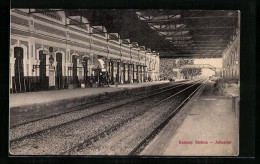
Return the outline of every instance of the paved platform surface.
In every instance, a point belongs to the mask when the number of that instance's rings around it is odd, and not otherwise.
[[[95,88],[82,88],[72,89],[54,90],[48,91],[30,92],[14,94],[10,94],[9,98],[9,102],[10,108],[15,107],[26,105],[36,104],[41,103],[45,103],[57,100],[67,99],[77,97],[92,95],[97,95],[101,93],[110,92],[121,91],[119,90],[130,88],[136,88],[146,86],[156,85],[170,82],[168,81],[156,81],[152,82],[138,83],[128,84],[118,85],[118,88],[114,85],[110,86],[111,87]]]
[[[239,131],[238,118],[235,117],[235,114],[232,110],[232,99],[221,96],[213,95],[213,82],[208,82],[205,87],[200,96],[194,98],[184,106],[181,112],[178,113],[175,118],[170,121],[166,126],[143,151],[140,155],[152,155],[175,156],[235,156],[239,154]],[[222,144],[218,144],[220,140]]]

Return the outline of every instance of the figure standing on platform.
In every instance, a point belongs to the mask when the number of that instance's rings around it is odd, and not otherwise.
[[[106,73],[106,81],[108,88],[109,86],[109,75],[107,71]]]
[[[93,87],[93,74],[91,74],[90,81],[90,86]]]

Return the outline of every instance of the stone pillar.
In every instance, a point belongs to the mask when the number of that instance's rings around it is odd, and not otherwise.
[[[147,79],[147,72],[146,71],[147,67],[144,67],[144,80],[146,83]]]
[[[131,70],[130,65],[129,63],[128,66],[128,80],[130,84],[131,80],[130,75],[130,68]]]
[[[125,83],[125,73],[126,69],[125,68],[126,64],[124,62],[123,64],[123,83]]]
[[[125,82],[128,82],[129,78],[128,80],[129,75],[128,68],[128,63],[125,63]]]
[[[83,67],[84,71],[84,82],[86,86],[87,82],[88,70],[88,58],[84,57],[83,59],[84,65],[83,64],[84,69]]]
[[[49,65],[50,63],[49,70],[49,89],[54,89],[55,87],[55,66],[52,64],[54,64],[53,61],[54,63],[54,58],[53,49],[51,48],[49,48],[50,54],[50,61]]]
[[[134,76],[135,72],[134,63],[132,66],[133,73],[132,71],[133,75],[132,73],[133,78],[132,79],[132,83],[134,83]]]
[[[136,79],[138,83],[140,79],[139,78],[139,65],[136,65]]]
[[[120,72],[120,62],[116,62],[117,64],[117,68],[116,81],[118,84],[120,81],[120,74],[119,76]]]
[[[143,82],[143,71],[142,70],[143,66],[141,64],[140,69],[140,82]]]
[[[109,82],[111,78],[111,63],[112,62],[108,61],[108,70],[109,80],[108,78]]]
[[[55,87],[55,68],[54,70],[55,67],[54,66],[50,66],[49,69],[49,89],[54,89]]]
[[[111,60],[111,82],[114,83],[114,64]]]

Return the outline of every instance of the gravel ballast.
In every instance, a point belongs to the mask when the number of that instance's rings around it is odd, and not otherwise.
[[[44,155],[48,154],[52,155],[57,155],[66,150],[74,146],[79,143],[83,142],[87,138],[93,136],[118,123],[140,112],[146,108],[150,108],[159,101],[172,92],[168,92],[168,93],[150,98],[151,101],[144,100],[128,105],[115,109],[115,110],[103,113],[90,118],[80,120],[71,124],[66,125],[53,130],[46,131],[42,133],[27,138],[20,141],[14,142],[10,144],[10,150],[11,154],[24,155]],[[61,115],[59,119],[56,118],[52,120],[41,120],[44,122],[39,122],[37,127],[37,124],[27,125],[27,127],[16,127],[22,132],[24,131],[23,135],[32,131],[29,127],[35,131],[38,127],[46,127],[51,126],[50,124],[57,124],[62,122],[62,121],[71,119],[71,117],[75,118],[85,114],[88,115],[90,110],[82,110],[65,115]],[[100,105],[100,109],[92,109],[96,111],[104,109],[104,106]],[[17,135],[13,135],[12,138],[18,137]],[[181,87],[175,90],[179,90],[183,87]],[[115,102],[110,102],[115,105]],[[17,132],[16,130],[12,132]],[[103,105],[107,106],[106,104]]]
[[[105,137],[83,149],[78,151],[73,152],[72,155],[128,155],[139,142],[143,139],[167,117],[187,96],[191,92],[188,89],[185,94],[179,95],[173,98],[168,102],[157,107],[153,108],[141,116],[134,119],[130,122],[124,125],[116,131],[110,135]]]

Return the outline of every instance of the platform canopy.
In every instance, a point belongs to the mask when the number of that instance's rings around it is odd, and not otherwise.
[[[147,23],[152,30],[156,31],[158,35],[168,41],[171,45],[166,47],[162,45],[159,49],[160,51],[161,57],[221,57],[223,52],[227,46],[230,40],[236,33],[238,21],[238,11],[216,10],[140,10],[136,12],[138,17],[143,23]]]
[[[239,11],[231,10],[177,10],[147,9],[108,9],[104,10],[94,9],[76,9],[78,10],[65,9],[66,16],[69,17],[79,15],[84,16],[89,21],[91,26],[104,26],[108,33],[118,33],[121,39],[129,39],[133,42],[137,42],[140,46],[144,46],[151,49],[153,51],[159,52],[160,57],[174,58],[185,57],[207,58],[210,57],[221,57],[223,52],[231,40],[236,34],[238,30],[238,20]]]

